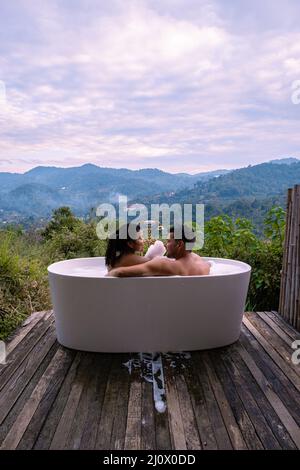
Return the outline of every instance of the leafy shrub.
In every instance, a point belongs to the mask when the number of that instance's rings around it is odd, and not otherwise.
[[[96,227],[94,223],[84,224],[86,223],[80,221],[80,223],[71,231],[66,227],[61,228],[58,232],[53,233],[50,239],[45,243],[45,249],[51,262],[66,259],[85,257],[104,256],[106,247],[106,241],[102,240],[99,240],[96,234]]]
[[[280,290],[280,273],[282,264],[284,231],[285,227],[285,211],[280,207],[274,207],[268,213],[264,221],[265,229],[264,228],[265,239],[258,238],[254,233],[254,228],[251,222],[244,218],[238,218],[234,221],[228,216],[218,216],[211,219],[205,224],[205,241],[204,246],[200,253],[204,256],[219,257],[235,259],[248,263],[252,268],[251,276],[248,294],[246,309],[251,310],[277,310],[278,306]]]
[[[46,271],[42,261],[43,256],[43,251],[35,246],[33,247],[22,234],[10,230],[0,232],[0,334],[0,339],[4,338],[25,318],[32,312],[51,308]]]

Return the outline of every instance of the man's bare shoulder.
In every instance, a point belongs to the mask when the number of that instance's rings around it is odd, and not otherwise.
[[[180,263],[179,264],[177,260],[170,258],[165,257],[161,258],[155,258],[152,260],[146,263],[147,267],[152,270],[153,269],[157,269],[163,274],[169,274],[174,275],[179,274],[182,269]]]
[[[205,261],[205,259],[203,257],[196,253],[193,252],[191,253],[192,255],[195,260],[200,260]]]

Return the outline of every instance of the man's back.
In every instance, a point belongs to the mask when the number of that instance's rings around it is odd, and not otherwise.
[[[210,264],[204,260],[198,255],[194,253],[187,253],[185,256],[174,261],[174,262],[178,267],[180,271],[180,275],[190,276],[193,275],[204,275],[209,274],[210,270]]]

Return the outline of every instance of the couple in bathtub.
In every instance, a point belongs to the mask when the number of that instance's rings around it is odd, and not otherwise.
[[[182,234],[180,238],[175,237],[176,230],[172,227],[169,234],[165,249],[162,241],[156,241],[155,244],[150,246],[145,256],[142,256],[144,244],[141,227],[137,224],[136,229],[137,234],[135,238],[129,236],[129,223],[126,228],[127,232],[127,238],[123,239],[119,237],[119,231],[116,232],[116,238],[109,238],[105,258],[108,271],[108,276],[121,277],[144,276],[169,276],[180,275],[184,276],[195,275],[205,275],[210,273],[210,264],[204,260],[198,255],[187,249],[186,244],[191,244],[195,242],[195,238],[185,236],[188,231],[187,227],[182,226],[178,233]]]

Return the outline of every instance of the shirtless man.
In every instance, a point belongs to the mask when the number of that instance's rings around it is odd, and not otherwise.
[[[210,271],[210,264],[204,260],[199,256],[191,251],[186,249],[186,243],[192,244],[195,243],[195,238],[186,238],[184,231],[184,227],[182,227],[182,235],[180,239],[175,239],[174,236],[175,229],[171,228],[166,247],[167,249],[167,258],[163,257],[154,259],[145,263],[129,267],[122,267],[113,269],[109,272],[108,276],[123,277],[156,276],[166,276],[179,275],[183,276],[200,275],[207,275]]]

